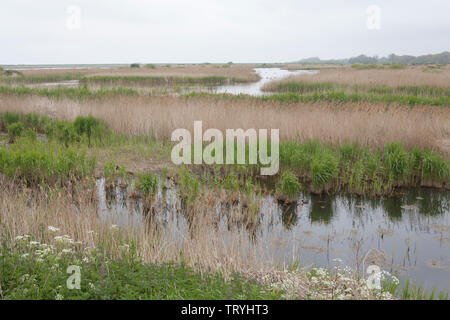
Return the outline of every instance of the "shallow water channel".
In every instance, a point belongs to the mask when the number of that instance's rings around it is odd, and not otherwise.
[[[268,82],[282,79],[291,75],[302,74],[313,74],[318,72],[318,70],[304,70],[290,71],[277,68],[254,68],[255,73],[259,75],[260,79],[256,82],[218,86],[199,87],[195,86],[187,86],[182,89],[182,92],[188,93],[194,91],[204,91],[216,93],[244,94],[255,95],[272,94],[269,92],[265,92],[260,89]],[[79,80],[67,80],[65,81],[52,82],[27,85],[30,87],[75,87],[79,86]]]
[[[261,90],[264,85],[270,82],[282,79],[292,75],[305,74],[314,74],[318,72],[318,70],[301,70],[291,71],[278,68],[255,68],[255,73],[259,75],[260,79],[259,81],[250,83],[240,84],[227,85],[215,87],[210,88],[210,90],[216,93],[244,94],[255,95],[271,94],[269,92],[265,92]]]
[[[337,263],[357,269],[362,274],[369,264],[376,264],[382,269],[398,276],[404,284],[407,278],[426,289],[434,288],[445,291],[450,291],[450,191],[418,188],[405,190],[397,197],[382,199],[365,199],[349,196],[316,196],[308,194],[300,194],[297,205],[285,206],[278,204],[271,195],[260,197],[261,205],[258,214],[258,223],[255,229],[246,231],[254,243],[266,250],[267,258],[281,265],[288,265],[298,261],[304,267],[320,266],[328,268],[334,267]],[[131,222],[138,228],[144,221],[142,201],[128,198],[129,190],[117,186],[112,193],[105,193],[104,179],[97,181],[100,212],[104,218],[118,225],[123,225]],[[176,187],[170,187],[164,194],[160,189],[153,221],[176,237],[180,247],[184,240],[189,238],[189,228]],[[239,207],[239,202],[231,206],[218,206],[214,213],[219,219],[218,228],[227,229],[229,212]],[[376,259],[373,261],[373,249],[377,249]],[[343,262],[336,262],[337,258]]]

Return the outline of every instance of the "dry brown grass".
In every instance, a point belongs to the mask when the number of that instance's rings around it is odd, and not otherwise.
[[[321,69],[319,73],[312,75],[297,75],[291,76],[282,80],[271,83],[274,86],[281,82],[301,82],[318,83],[329,82],[350,85],[385,86],[393,87],[400,86],[421,86],[446,87],[450,87],[450,66],[443,67],[439,72],[423,72],[423,66],[410,66],[405,69],[367,69],[359,70],[346,66],[348,67],[326,68]]]
[[[123,67],[100,68],[66,69],[26,70],[20,71],[25,75],[32,75],[36,76],[41,75],[49,75],[73,73],[82,73],[86,76],[171,76],[194,77],[217,76],[222,76],[228,78],[235,78],[244,81],[255,81],[259,80],[259,76],[253,71],[254,65],[226,65],[226,68],[221,65],[172,65],[171,67],[163,66],[158,66],[154,69],[143,66],[139,68]]]
[[[218,197],[210,192],[202,195],[192,209],[195,213],[190,229],[186,230],[183,224],[171,223],[172,229],[164,227],[149,216],[143,216],[143,221],[135,222],[130,213],[128,221],[113,215],[106,217],[99,211],[97,201],[90,201],[93,190],[88,190],[72,193],[61,191],[49,198],[42,192],[35,190],[22,191],[12,183],[4,180],[0,175],[0,220],[2,228],[0,234],[4,240],[14,242],[15,236],[30,235],[32,240],[44,243],[52,243],[55,234],[48,231],[48,225],[59,229],[59,235],[66,235],[70,238],[83,244],[80,250],[86,247],[102,249],[113,258],[121,255],[123,246],[134,241],[139,255],[145,262],[158,264],[166,262],[184,262],[193,266],[200,271],[221,271],[229,275],[233,271],[249,273],[253,271],[270,270],[276,267],[271,257],[276,253],[276,242],[269,239],[266,243],[255,243],[244,228],[233,228],[225,230],[217,230],[217,215],[211,214],[217,204]],[[119,231],[110,229],[114,225],[119,225]]]
[[[0,104],[0,112],[8,111],[36,112],[66,119],[73,119],[80,114],[90,114],[103,120],[117,133],[140,135],[151,134],[160,139],[170,140],[172,131],[177,128],[185,128],[192,130],[194,120],[203,120],[203,129],[216,128],[223,130],[230,128],[280,128],[280,140],[292,140],[303,141],[313,139],[331,143],[340,143],[346,140],[351,142],[356,141],[364,145],[381,148],[387,143],[395,141],[402,142],[408,149],[416,146],[435,150],[450,154],[448,149],[450,136],[450,108],[418,106],[413,108],[390,105],[364,103],[339,105],[322,102],[312,103],[285,104],[272,102],[265,102],[255,99],[227,99],[212,97],[187,98],[171,96],[137,97],[119,97],[89,100],[82,102],[67,99],[57,100],[33,96],[22,97],[2,96]]]

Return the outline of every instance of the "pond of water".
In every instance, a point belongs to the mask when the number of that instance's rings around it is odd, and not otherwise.
[[[445,291],[450,291],[450,191],[418,188],[405,190],[399,196],[385,199],[367,199],[349,196],[316,196],[308,194],[300,194],[297,205],[285,206],[280,204],[270,195],[260,197],[261,205],[259,210],[257,227],[248,232],[248,236],[265,248],[267,257],[281,264],[290,264],[298,261],[304,267],[319,266],[330,268],[336,264],[336,259],[342,260],[342,264],[353,267],[363,273],[369,264],[376,264],[382,269],[398,275],[403,283],[408,279],[426,288],[434,288]],[[112,198],[104,192],[104,180],[98,180],[100,210],[104,216],[118,224],[127,224],[131,220],[135,226],[141,225],[144,219],[141,201],[129,199],[125,189],[117,187]],[[160,189],[158,198],[159,206],[154,214],[156,223],[178,235],[179,243],[189,238],[189,228],[176,188],[170,188],[164,196]],[[220,219],[219,227],[227,229],[229,213],[239,207],[239,202],[234,207],[218,206],[215,213]]]

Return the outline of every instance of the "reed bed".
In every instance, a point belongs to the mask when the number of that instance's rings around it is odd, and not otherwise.
[[[424,86],[445,88],[450,86],[450,67],[443,67],[437,72],[424,72],[422,66],[410,66],[404,69],[360,69],[347,67],[322,69],[318,73],[311,75],[294,75],[268,85],[273,88],[279,83],[292,82],[321,83],[334,83],[346,85],[357,86],[364,85],[368,86],[383,87],[413,86],[420,87]]]
[[[322,143],[342,144],[346,142],[357,142],[361,145],[381,149],[388,143],[401,142],[407,150],[417,147],[437,151],[450,156],[449,142],[450,138],[450,109],[421,106],[412,108],[381,104],[374,104],[362,102],[337,105],[332,103],[319,102],[313,103],[282,103],[249,98],[207,96],[203,97],[159,96],[148,97],[119,95],[94,99],[76,100],[64,98],[54,99],[32,95],[21,96],[13,95],[1,96],[0,112],[15,111],[26,113],[34,112],[73,121],[78,115],[91,115],[104,121],[115,133],[135,135],[149,135],[162,140],[170,140],[172,131],[178,128],[185,128],[192,131],[194,120],[203,120],[203,130],[214,128],[224,131],[228,128],[280,129],[280,141],[292,141],[303,142],[315,139]]]
[[[52,77],[50,76],[60,77],[66,74],[82,73],[86,76],[128,76],[171,77],[205,77],[214,76],[238,79],[243,82],[250,82],[259,80],[258,75],[253,71],[254,65],[225,65],[209,64],[205,65],[175,64],[170,65],[154,65],[153,69],[143,65],[139,68],[123,67],[97,68],[65,69],[23,70],[22,72],[25,77]]]
[[[168,86],[181,85],[193,85],[212,86],[221,85],[238,82],[242,81],[239,79],[230,79],[223,76],[206,76],[196,77],[174,76],[92,76],[90,77],[84,77],[79,81],[84,84],[109,85],[119,86],[128,85],[153,86],[160,86],[164,85]]]

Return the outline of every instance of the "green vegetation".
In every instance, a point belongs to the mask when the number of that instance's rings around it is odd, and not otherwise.
[[[324,101],[332,103],[336,103],[340,104],[349,103],[367,102],[372,103],[384,103],[389,104],[396,103],[402,105],[414,106],[419,105],[442,106],[450,107],[450,97],[440,96],[442,97],[429,97],[409,95],[390,95],[368,94],[360,94],[356,93],[348,94],[343,91],[330,91],[332,92],[315,93],[304,95],[296,93],[283,93],[266,96],[260,98],[266,101],[273,101],[289,103],[293,103],[304,102],[302,103]]]
[[[405,64],[399,63],[383,64],[363,63],[355,63],[351,65],[352,68],[360,70],[369,69],[405,69],[407,65]]]
[[[279,291],[265,287],[253,281],[245,280],[237,274],[232,275],[231,279],[227,280],[219,273],[204,273],[200,275],[184,264],[165,264],[157,265],[144,263],[134,252],[134,248],[123,245],[125,253],[119,258],[111,259],[106,256],[100,248],[90,253],[81,254],[69,248],[29,241],[19,240],[14,247],[8,247],[4,238],[1,249],[0,271],[1,270],[0,284],[3,299],[48,299],[52,300],[73,299],[250,299],[278,299],[282,297]],[[70,290],[66,284],[70,275],[66,272],[71,264],[80,267],[82,273],[79,290]]]
[[[277,197],[286,197],[286,200],[290,202],[296,202],[301,188],[301,186],[296,176],[292,173],[288,171],[286,171],[281,175],[279,184],[277,186],[277,193],[280,195]]]
[[[78,116],[74,121],[73,125],[76,132],[80,137],[86,136],[88,140],[88,146],[91,147],[91,137],[95,136],[101,139],[101,137],[107,134],[107,127],[100,121],[90,115],[86,117],[82,116]]]
[[[200,182],[197,176],[193,175],[186,167],[182,167],[178,175],[180,191],[181,196],[186,200],[187,204],[190,204],[194,202],[198,196],[200,191]]]
[[[25,129],[31,129],[43,133],[45,130],[45,126],[51,121],[49,117],[39,115],[35,113],[28,113],[26,114],[14,112],[8,112],[0,113],[0,131],[6,132],[8,126],[14,123],[18,122],[22,123]]]
[[[69,72],[67,73],[50,74],[30,75],[23,75],[19,77],[0,77],[0,82],[10,84],[14,83],[29,84],[48,83],[66,81],[75,80],[79,80],[83,77],[85,73],[81,72]]]
[[[432,151],[415,148],[406,151],[400,143],[387,144],[382,150],[370,148],[353,143],[344,143],[340,145],[324,144],[314,140],[303,143],[285,142],[280,144],[280,169],[282,173],[279,177],[279,191],[287,196],[291,196],[298,189],[291,174],[296,175],[302,184],[314,192],[346,192],[358,194],[373,195],[391,194],[398,186],[428,186],[443,187],[447,185],[450,177],[450,161],[440,154]],[[33,132],[45,132],[49,141],[47,145],[39,142],[28,151],[34,150],[45,153],[58,149],[58,152],[63,152],[61,146],[65,146],[69,154],[84,150],[86,146],[91,148],[94,155],[98,147],[133,145],[136,138],[113,135],[104,124],[91,116],[77,118],[74,122],[52,119],[34,114],[6,113],[0,114],[0,123],[3,128],[13,125],[10,129],[20,133],[15,144],[8,149],[0,149],[5,154],[14,154],[17,158],[21,151],[27,151],[27,145],[31,143]],[[218,165],[214,167],[214,173],[211,178],[209,171],[205,171],[204,180],[213,185],[219,186],[231,191],[239,191],[247,179],[254,177],[259,171],[260,165],[237,165],[232,168]],[[198,197],[202,180],[186,168],[181,168],[178,176],[181,194],[188,202],[192,202]],[[142,190],[136,189],[146,195],[154,192],[158,185],[157,178],[148,173],[137,178],[137,183],[142,186]],[[125,178],[125,169],[113,163],[107,163],[104,168],[105,176],[112,179]],[[171,156],[161,149],[161,160]],[[141,139],[142,143],[152,145],[151,141]],[[18,166],[10,167],[9,172],[15,172]],[[247,145],[246,158],[249,151]]]
[[[21,136],[23,132],[24,128],[21,122],[15,122],[7,126],[8,134],[10,139],[10,143],[12,143],[16,140],[15,139]]]
[[[148,196],[153,197],[157,192],[159,183],[158,180],[157,176],[150,172],[145,172],[147,173],[142,173],[137,176],[135,188],[144,196],[144,198],[150,197]]]
[[[397,103],[410,106],[419,105],[450,106],[450,88],[444,88],[424,86],[422,87],[413,86],[383,87],[372,87],[360,85],[356,86],[352,86],[328,82],[319,83],[297,82],[281,82],[274,89],[278,94],[263,97],[263,99],[272,101],[295,102],[309,102],[324,101],[341,103],[356,102],[385,103]]]
[[[131,65],[130,63],[130,68],[140,68],[140,64],[138,63],[132,63]]]
[[[385,67],[382,65],[370,63],[355,63],[351,65],[352,68],[360,70],[367,69],[382,69]]]
[[[277,93],[269,95],[257,96],[251,96],[244,94],[232,95],[234,94],[220,93],[192,92],[184,95],[187,99],[191,98],[206,97],[213,97],[219,99],[226,99],[232,101],[242,99],[258,100],[274,102],[279,102],[288,104],[295,103],[313,103],[322,101],[326,102],[339,104],[367,102],[372,103],[398,104],[412,107],[418,105],[443,106],[450,107],[450,95],[446,96],[424,96],[387,94],[369,93],[347,93],[344,91],[322,91],[309,93],[305,94],[296,92],[285,92],[282,90],[290,90],[289,87],[302,91],[308,90],[309,85],[290,85],[281,84],[281,93]],[[421,88],[416,90],[431,93],[434,89],[429,91],[425,88]],[[317,86],[318,90],[323,90],[327,85],[321,85]],[[433,92],[440,92],[439,88]],[[390,88],[385,91],[389,92]]]
[[[92,176],[95,166],[95,158],[87,157],[82,151],[69,148],[65,148],[55,143],[45,143],[37,141],[31,141],[25,137],[19,139],[12,145],[8,149],[0,148],[0,173],[4,174],[7,178],[15,179],[24,183],[28,186],[64,184],[69,180],[79,180],[84,177]]]
[[[388,194],[394,191],[395,187],[402,186],[428,185],[430,180],[434,186],[441,186],[448,183],[450,176],[450,162],[441,155],[429,150],[421,150],[417,148],[407,152],[400,143],[388,144],[383,151],[374,150],[355,144],[344,143],[342,146],[324,145],[316,141],[312,141],[301,144],[293,142],[280,144],[280,167],[291,170],[300,177],[304,184],[311,182],[310,190],[317,192],[328,191],[375,195]]]
[[[90,90],[87,86],[83,86],[75,88],[60,87],[56,88],[38,88],[18,87],[0,86],[0,94],[7,95],[22,96],[33,95],[57,99],[68,98],[80,100],[90,98],[99,98],[109,96],[125,95],[126,96],[137,96],[139,93],[135,90],[128,88],[118,87],[107,89],[108,88],[103,88],[96,90]]]
[[[124,166],[119,165],[114,162],[114,161],[111,160],[106,162],[103,169],[104,169],[104,173],[105,181],[108,184],[115,184],[120,178],[122,182],[126,182],[129,180],[128,177],[127,173]]]

